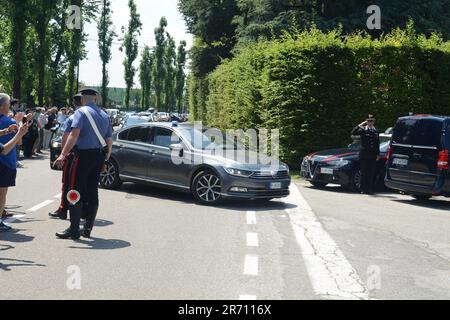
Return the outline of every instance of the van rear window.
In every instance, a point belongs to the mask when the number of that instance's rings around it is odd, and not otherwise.
[[[422,146],[440,147],[442,142],[442,138],[443,122],[438,120],[430,119],[405,119],[399,121],[394,129],[393,140],[394,143]]]

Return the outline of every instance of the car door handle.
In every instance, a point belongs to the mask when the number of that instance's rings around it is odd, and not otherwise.
[[[149,150],[149,152],[153,155],[155,155],[159,153],[155,150]]]

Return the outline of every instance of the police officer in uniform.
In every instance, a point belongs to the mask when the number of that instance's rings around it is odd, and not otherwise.
[[[49,216],[52,218],[58,218],[63,220],[67,219],[69,208],[69,203],[67,199],[67,193],[69,192],[70,182],[70,175],[72,164],[73,166],[74,153],[70,152],[66,159],[63,169],[62,182],[62,193],[60,207],[54,213],[50,213]],[[65,130],[62,141],[62,151],[64,148],[66,143],[72,129],[72,125],[74,117],[72,114],[66,121],[64,125],[65,126]],[[79,93],[73,97],[73,104],[76,110],[82,106],[82,95]]]
[[[375,118],[370,114],[366,121],[357,126],[352,132],[352,136],[360,136],[361,138],[362,147],[360,152],[361,170],[362,174],[361,181],[361,192],[364,194],[373,194],[373,189],[376,169],[380,154],[380,144],[379,133],[375,127]]]
[[[112,127],[108,115],[96,105],[99,94],[95,89],[85,89],[81,91],[83,107],[79,108],[75,113],[72,125],[72,130],[60,157],[55,161],[55,165],[61,169],[70,152],[74,150],[74,158],[70,176],[70,190],[67,195],[70,205],[70,228],[63,232],[55,234],[59,239],[70,239],[77,240],[82,236],[86,238],[90,238],[99,207],[98,188],[101,172],[105,166],[105,160],[109,160],[112,149]],[[86,222],[84,228],[80,233],[79,227],[83,209],[85,211],[86,217]]]

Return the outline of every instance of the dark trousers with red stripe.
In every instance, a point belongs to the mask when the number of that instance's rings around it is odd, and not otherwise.
[[[70,190],[77,190],[82,198],[76,204],[70,204],[70,211],[71,231],[77,233],[79,230],[80,220],[83,212],[86,217],[85,229],[92,230],[95,222],[99,205],[98,187],[102,168],[105,161],[105,154],[100,150],[97,149],[93,150],[76,150],[70,174]]]
[[[67,199],[67,195],[70,190],[71,184],[71,179],[70,181],[72,167],[74,158],[74,156],[72,152],[67,158],[64,165],[62,181],[62,194],[60,206],[58,210],[60,212],[67,212],[69,209],[69,203]]]

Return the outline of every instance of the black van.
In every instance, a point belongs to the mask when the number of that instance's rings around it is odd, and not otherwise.
[[[393,137],[388,154],[386,184],[388,188],[405,192],[420,200],[427,200],[434,196],[443,196],[450,197],[450,180],[449,161],[450,139],[450,117],[423,115],[418,115],[400,118],[397,123],[393,131]]]

